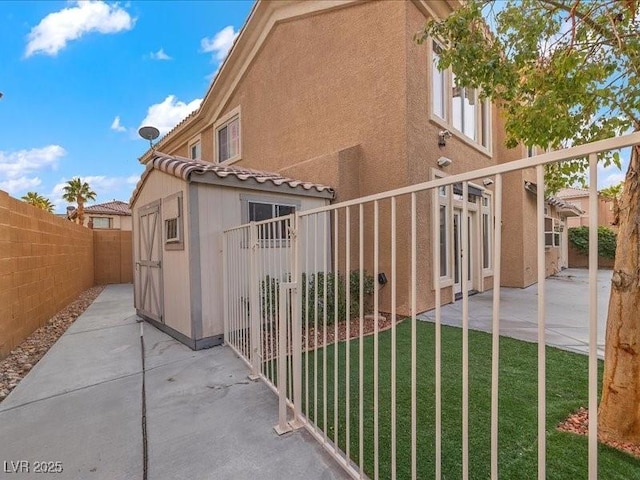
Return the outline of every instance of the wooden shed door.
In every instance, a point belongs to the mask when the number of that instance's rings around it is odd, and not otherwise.
[[[138,240],[139,244],[139,258],[136,263],[136,306],[142,314],[157,321],[163,322],[163,289],[161,261],[161,218],[159,214],[159,204],[143,208],[140,212]]]

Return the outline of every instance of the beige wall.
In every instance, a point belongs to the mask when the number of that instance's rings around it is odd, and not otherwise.
[[[578,217],[569,217],[568,227],[589,226],[589,216],[590,208],[588,196],[576,196],[574,197],[561,197],[566,201],[575,205],[583,211],[584,213]],[[617,227],[613,225],[615,217],[613,209],[613,201],[599,196],[598,203],[598,225],[611,228],[617,231]]]
[[[492,150],[477,148],[455,134],[443,149],[438,146],[438,133],[444,126],[430,119],[428,44],[417,45],[412,37],[424,24],[426,17],[412,2],[380,1],[358,3],[277,23],[268,34],[259,51],[223,105],[203,107],[202,114],[166,145],[175,145],[166,153],[186,155],[188,142],[200,134],[203,160],[214,161],[214,124],[231,111],[241,108],[242,157],[238,165],[279,172],[295,178],[329,184],[336,188],[338,201],[381,192],[431,179],[439,156],[452,158],[454,164],[440,171],[452,174],[521,158],[521,149],[508,150],[503,147],[502,122],[497,111],[492,112],[493,129]],[[526,199],[523,183],[530,173],[505,175],[505,198],[509,198],[509,208],[505,210],[503,226],[504,249],[503,276],[505,285],[524,286],[535,280],[535,252],[528,244],[535,221],[529,220],[533,205]],[[430,200],[426,194],[421,194],[418,205],[418,266],[419,276],[418,309],[425,310],[433,306]],[[396,234],[398,277],[404,279],[398,290],[398,311],[407,312],[409,307],[410,257],[410,219],[409,198],[398,199]],[[373,271],[373,226],[372,207],[365,208],[365,269]],[[391,235],[380,236],[380,271],[389,272]],[[381,226],[389,230],[390,206],[383,201],[380,205]],[[382,309],[389,310],[390,288],[380,291]],[[352,252],[357,252],[356,236],[352,230]],[[480,277],[477,282],[480,289],[490,280]],[[449,288],[442,297],[446,300],[453,298]],[[215,104],[220,97],[207,99]],[[346,240],[342,231],[339,244]]]
[[[0,358],[6,356],[13,348],[86,289],[94,285],[94,251],[92,231],[10,197],[0,190]]]
[[[186,183],[177,178],[154,169],[147,177],[143,187],[140,191],[132,208],[133,212],[133,221],[137,223],[139,216],[139,209],[153,202],[181,191],[183,195],[182,217],[184,250],[167,250],[163,241],[161,252],[162,279],[164,324],[191,338],[191,318],[189,264],[188,248],[190,231],[189,232],[188,218],[184,213],[189,211],[189,202]],[[139,228],[133,230],[133,241],[134,259],[140,259]],[[140,283],[134,270],[134,279],[136,298],[139,298]],[[159,231],[163,234],[164,226],[163,222]],[[160,221],[162,221],[162,204],[160,210]]]
[[[116,230],[93,230],[94,250],[94,280],[95,284],[133,283],[133,275],[132,231]]]

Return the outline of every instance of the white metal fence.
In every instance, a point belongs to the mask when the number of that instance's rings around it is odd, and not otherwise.
[[[247,361],[254,375],[264,379],[280,397],[279,433],[303,425],[354,478],[499,478],[505,459],[501,457],[500,398],[516,393],[500,383],[502,368],[500,329],[502,236],[504,174],[535,168],[537,188],[537,249],[538,327],[536,393],[524,403],[536,404],[537,430],[521,441],[532,441],[538,455],[534,462],[539,480],[554,475],[547,472],[547,381],[546,364],[544,164],[587,156],[590,165],[589,340],[588,379],[589,434],[586,458],[589,479],[597,478],[597,413],[598,371],[597,346],[597,153],[640,143],[639,133],[477,170],[228,230],[224,233],[225,297],[225,342]],[[470,337],[468,297],[472,282],[477,282],[490,257],[493,295],[492,332],[490,338]],[[461,292],[461,330],[442,326],[441,305],[456,286]],[[425,308],[435,308],[433,325],[418,321],[417,316]],[[485,196],[473,181],[493,180],[492,191]],[[462,258],[450,263],[452,244]],[[484,362],[488,375],[483,378],[476,365]],[[490,200],[489,223],[481,216]],[[536,472],[521,472],[524,478],[532,478]],[[490,242],[492,251],[477,243]],[[480,258],[471,259],[472,248]],[[451,286],[441,279],[449,275]]]

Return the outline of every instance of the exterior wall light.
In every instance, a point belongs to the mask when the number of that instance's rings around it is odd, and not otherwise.
[[[446,157],[440,157],[437,161],[437,165],[440,167],[446,167],[452,164],[452,160]]]

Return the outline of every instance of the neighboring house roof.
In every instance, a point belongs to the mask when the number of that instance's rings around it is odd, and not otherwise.
[[[84,210],[85,215],[91,214],[96,215],[106,215],[127,216],[131,216],[131,210],[128,203],[117,200],[94,205],[86,206]],[[77,208],[69,213],[68,218],[73,219],[77,217]]]
[[[281,191],[286,190],[291,193],[334,199],[335,194],[334,189],[328,186],[310,182],[306,182],[289,178],[276,173],[256,170],[237,166],[229,166],[194,160],[181,157],[157,153],[147,165],[131,197],[130,206],[134,203],[146,179],[152,170],[159,170],[165,173],[189,182],[197,182],[227,186],[234,186],[248,189]]]
[[[589,191],[587,189],[577,188],[563,188],[555,195],[560,198],[577,197],[585,197],[589,195]]]
[[[547,204],[555,207],[559,213],[563,213],[568,216],[579,216],[584,213],[582,210],[575,205],[557,196],[548,196],[544,199]],[[537,184],[533,182],[525,181],[524,186],[525,190],[537,196]]]

